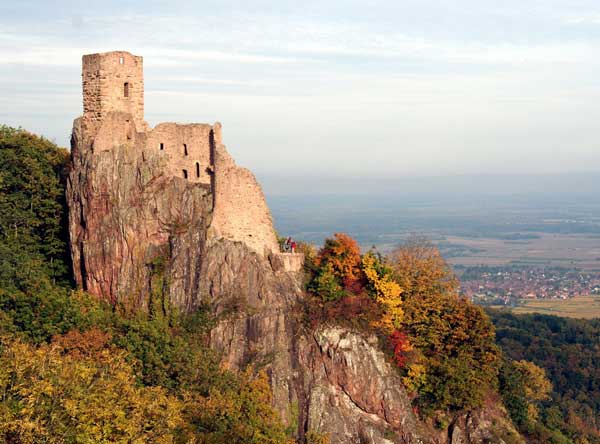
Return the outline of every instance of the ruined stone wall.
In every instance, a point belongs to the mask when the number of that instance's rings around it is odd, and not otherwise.
[[[83,91],[84,123],[89,126],[90,131],[94,130],[93,125],[103,120],[109,112],[116,111],[130,113],[139,132],[145,129],[144,116],[144,99],[143,66],[142,58],[123,51],[114,52],[86,55],[82,59],[83,66],[82,75]]]
[[[231,240],[243,242],[255,251],[261,254],[268,254],[279,250],[270,212],[265,200],[262,190],[252,173],[248,170],[237,166],[227,152],[223,144],[217,143],[215,147],[214,182],[214,209],[211,227],[215,236]]]
[[[169,171],[172,176],[186,179],[191,182],[211,185],[211,146],[213,126],[206,124],[189,124],[161,123],[153,129],[146,132],[144,150],[151,152],[156,152],[167,160]]]
[[[212,241],[224,239],[243,243],[253,251],[265,257],[279,250],[270,212],[259,184],[251,172],[236,165],[222,143],[221,125],[162,123],[151,129],[144,120],[144,88],[142,58],[122,51],[83,56],[83,117],[74,129],[72,149],[75,165],[73,175],[72,208],[79,207],[79,214],[73,214],[71,234],[75,240],[72,254],[78,283],[93,292],[113,299],[124,292],[140,292],[148,275],[147,256],[158,246],[169,243],[174,263],[194,254],[177,254],[178,250],[193,251],[192,242],[178,249],[176,240],[182,237]],[[173,279],[173,300],[188,300],[199,283],[179,276]],[[202,207],[195,203],[177,203],[178,196],[170,195],[171,206],[163,199],[165,190],[172,187],[201,195]],[[300,259],[293,262],[279,260],[276,268],[286,271],[297,271],[301,266]],[[94,164],[93,170],[86,171],[85,180],[74,176]],[[190,227],[205,228],[203,233],[189,234]],[[187,269],[192,263],[188,261],[175,269]],[[145,222],[135,222],[131,213]]]

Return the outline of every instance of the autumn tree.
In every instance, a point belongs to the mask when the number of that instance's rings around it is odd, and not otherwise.
[[[389,256],[391,266],[394,272],[394,278],[402,289],[405,296],[413,296],[433,294],[452,293],[458,291],[458,281],[451,269],[436,247],[426,238],[418,236],[411,236],[407,241],[395,249]]]
[[[383,307],[384,314],[376,325],[390,336],[394,331],[402,328],[403,313],[401,295],[402,291],[401,287],[394,279],[392,275],[392,270],[387,266],[372,252],[367,252],[362,259],[362,269],[375,300]]]
[[[501,392],[506,406],[513,420],[519,426],[532,429],[539,418],[539,402],[548,400],[552,391],[552,384],[547,378],[544,370],[533,363],[525,360],[513,361],[507,359],[504,362],[500,374]]]
[[[185,397],[188,438],[202,444],[218,444],[222,443],[239,444],[290,444],[294,441],[288,437],[277,413],[271,405],[271,392],[266,373],[262,371],[257,373],[250,367],[235,378],[231,373],[228,378],[215,380],[206,394],[199,392],[188,392]]]
[[[116,442],[143,443],[148,442],[165,443],[172,442],[181,423],[182,404],[178,399],[168,394],[164,388],[138,386],[132,365],[126,361],[126,353],[102,342],[102,338],[96,336],[91,342],[93,350],[83,353],[72,353],[58,342],[37,348],[17,340],[4,343],[0,353],[0,390],[3,394],[0,404],[0,435],[6,442],[25,443],[74,443],[81,442],[112,443]]]
[[[327,238],[315,261],[317,266],[323,269],[327,269],[331,273],[338,279],[343,287],[350,288],[361,279],[361,260],[360,249],[356,241],[345,233],[335,233],[333,238]]]
[[[403,290],[402,297],[403,318],[400,329],[408,335],[408,339],[418,357],[408,368],[404,380],[407,386],[418,393],[417,402],[424,413],[439,410],[453,412],[474,409],[481,406],[486,396],[496,387],[500,352],[495,343],[495,332],[490,320],[480,307],[457,295],[457,281],[450,268],[440,254],[438,249],[429,242],[419,238],[413,238],[392,253],[390,262],[395,280]]]

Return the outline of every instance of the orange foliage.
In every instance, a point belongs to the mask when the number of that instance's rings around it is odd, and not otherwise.
[[[411,295],[454,293],[458,290],[458,281],[450,268],[436,247],[424,238],[418,237],[411,237],[407,242],[391,253],[390,262],[394,272],[394,278],[403,290],[404,296]]]
[[[109,343],[112,338],[111,334],[96,328],[83,332],[76,330],[72,330],[63,335],[55,336],[51,342],[56,345],[65,352],[78,359],[85,357],[90,357],[97,356],[103,350],[108,347]]]
[[[390,335],[389,340],[393,350],[394,359],[398,367],[403,368],[406,364],[408,358],[407,353],[412,350],[408,337],[405,333],[398,330],[394,330],[394,332]]]
[[[335,276],[339,277],[346,286],[352,288],[361,277],[361,262],[360,249],[356,241],[345,233],[335,233],[333,238],[326,239],[323,248],[320,250],[315,262],[318,267],[330,265]]]

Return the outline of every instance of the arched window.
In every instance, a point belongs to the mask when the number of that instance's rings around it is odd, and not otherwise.
[[[184,169],[185,170],[182,170],[184,180],[185,179],[189,178],[188,177],[188,171]]]
[[[184,155],[186,156],[188,155],[188,151],[187,144],[184,143],[183,146]]]
[[[200,176],[200,166],[199,162],[196,162],[195,166],[196,168],[196,177],[199,178]]]
[[[159,148],[161,149],[159,150],[164,150],[164,143],[160,143]]]
[[[129,82],[125,82],[124,85],[124,97],[129,97]]]

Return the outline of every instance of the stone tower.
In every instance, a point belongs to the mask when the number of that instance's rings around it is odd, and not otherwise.
[[[144,95],[143,72],[143,58],[124,51],[115,51],[105,53],[92,54],[83,56],[83,102],[84,112],[83,117],[87,124],[93,126],[103,120],[109,112],[115,111],[129,113],[132,117],[139,132],[144,128]]]

